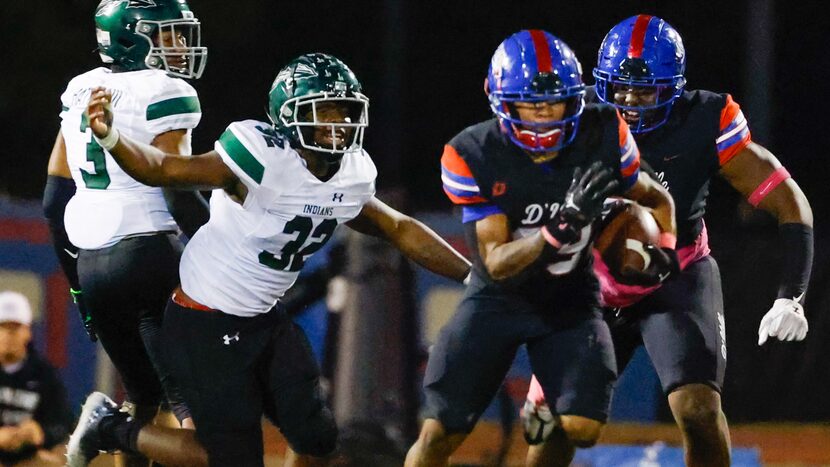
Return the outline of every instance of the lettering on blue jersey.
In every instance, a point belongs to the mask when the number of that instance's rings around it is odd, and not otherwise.
[[[527,205],[525,208],[525,217],[521,220],[522,225],[537,225],[545,222],[554,217],[560,208],[560,204],[555,202],[553,203],[544,203],[544,205],[536,203]],[[544,215],[547,211],[547,216]]]
[[[665,178],[665,171],[656,172],[657,180],[662,186],[668,190],[669,190],[669,184],[667,180]]]
[[[325,216],[333,216],[333,207],[324,207],[313,205],[306,204],[303,209],[303,213],[306,214]]]

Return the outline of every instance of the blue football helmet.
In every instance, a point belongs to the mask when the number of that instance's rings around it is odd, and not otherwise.
[[[598,63],[592,74],[596,80],[596,93],[600,101],[616,106],[628,123],[632,133],[639,134],[654,130],[667,121],[674,101],[681,95],[686,83],[684,76],[686,60],[685,51],[680,35],[673,27],[660,18],[648,15],[638,15],[626,19],[612,28],[604,39],[598,53]]]
[[[585,85],[582,80],[582,68],[574,53],[563,41],[542,30],[522,30],[510,36],[499,45],[492,58],[485,86],[491,109],[498,119],[502,129],[517,146],[532,153],[546,153],[556,151],[571,143],[576,135],[579,119],[584,108]],[[515,102],[532,103],[564,103],[566,107],[562,119],[543,122],[534,122],[521,119],[515,107]]]

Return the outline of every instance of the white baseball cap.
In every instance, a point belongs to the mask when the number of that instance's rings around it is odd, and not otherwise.
[[[32,312],[30,304],[27,298],[21,293],[10,291],[0,292],[0,323],[5,322],[16,322],[26,325],[30,325],[32,321]]]

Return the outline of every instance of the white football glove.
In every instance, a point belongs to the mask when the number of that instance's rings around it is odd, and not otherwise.
[[[762,345],[766,342],[768,337],[776,337],[782,341],[800,341],[804,339],[808,331],[808,323],[805,317],[802,305],[796,300],[784,298],[780,298],[775,301],[772,307],[763,318],[760,324],[758,346]]]
[[[557,424],[557,419],[552,413],[547,403],[543,402],[538,404],[530,400],[526,400],[525,404],[520,413],[523,425],[525,438],[529,445],[533,445],[540,444],[549,438]]]

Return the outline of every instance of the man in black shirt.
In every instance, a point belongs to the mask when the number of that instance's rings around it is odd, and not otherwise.
[[[0,292],[0,393],[0,463],[4,466],[63,466],[63,457],[49,451],[66,439],[72,424],[72,416],[68,408],[64,389],[54,369],[39,357],[30,346],[32,313],[29,302],[23,294],[10,291]]]

